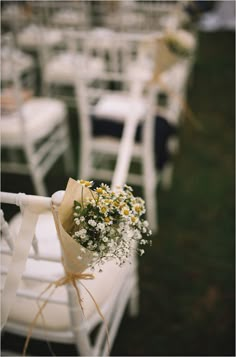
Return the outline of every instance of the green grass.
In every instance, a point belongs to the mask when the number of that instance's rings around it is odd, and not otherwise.
[[[175,169],[173,186],[169,192],[158,191],[160,226],[160,233],[153,237],[153,245],[140,260],[140,315],[133,320],[126,312],[112,351],[112,355],[150,355],[163,356],[184,355],[188,356],[203,355],[234,355],[235,339],[234,323],[235,315],[235,262],[234,159],[235,74],[234,69],[235,33],[223,32],[209,34],[199,33],[199,47],[191,85],[188,94],[190,106],[203,127],[203,131],[198,131],[186,120],[180,130],[181,150],[175,161]],[[2,175],[2,190],[31,193],[33,189],[29,179],[22,180],[8,175]],[[50,193],[65,187],[66,179],[60,160],[47,180]],[[76,117],[71,115],[70,122],[75,154],[78,143]],[[67,355],[75,353],[71,347],[55,347],[55,353]],[[38,353],[39,347],[35,345],[34,352]]]
[[[114,355],[164,355],[168,356],[179,355],[235,355],[234,308],[235,239],[234,184],[234,75],[234,33],[200,34],[198,53],[188,97],[190,106],[203,127],[203,131],[198,131],[186,120],[181,129],[181,149],[175,163],[175,172],[173,186],[169,192],[158,191],[160,223],[160,232],[153,240],[153,246],[140,261],[140,284],[141,288],[140,305],[140,315],[135,321],[127,317],[122,324],[113,351]]]

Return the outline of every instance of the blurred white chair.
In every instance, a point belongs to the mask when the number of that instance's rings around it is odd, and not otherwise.
[[[154,112],[157,117],[161,117],[162,122],[167,124],[161,124],[162,128],[157,135],[157,141],[159,136],[160,143],[161,130],[165,130],[168,137],[166,143],[162,142],[162,150],[165,151],[165,156],[170,158],[178,152],[180,144],[179,143],[178,130],[182,123],[183,113],[186,108],[186,94],[190,77],[194,63],[194,54],[186,58],[174,55],[174,57],[169,56],[166,50],[162,39],[163,33],[161,32],[158,34],[154,34],[144,39],[139,48],[139,55],[136,61],[128,67],[127,75],[139,76],[148,83],[152,83],[154,94],[156,91],[156,97],[155,104],[156,108]],[[171,187],[173,175],[173,160],[166,160],[163,167],[159,171],[160,184],[167,190]],[[164,94],[165,100],[161,100],[160,94]]]
[[[19,31],[31,20],[31,15],[28,2],[15,2],[9,1],[11,2],[2,3],[1,12],[1,24],[3,28],[5,27],[9,30],[16,36]]]
[[[89,9],[90,11],[90,6],[89,2],[79,2],[55,2],[51,4],[52,14],[49,20],[51,24],[55,26],[67,28],[84,29],[88,28],[90,24],[90,16]]]
[[[78,71],[85,66],[85,60],[89,71],[97,73],[101,72],[103,68],[103,63],[100,58],[95,58],[92,56],[86,57],[82,50],[82,42],[85,41],[86,35],[85,33],[80,33],[74,30],[63,30],[63,41],[64,45],[61,49],[50,48],[43,43],[40,49],[41,61],[42,89],[45,95],[53,96],[67,101],[67,103],[72,105],[75,103],[74,86],[74,67],[76,67]]]
[[[33,57],[27,54],[16,48],[12,50],[8,48],[10,47],[5,46],[1,46],[1,80],[7,81],[5,80],[11,79],[12,75],[11,70],[11,65],[9,62],[13,61],[15,69],[19,75],[22,75],[29,74],[33,75],[35,69],[35,65]],[[11,55],[14,58],[10,58]]]
[[[63,37],[61,30],[56,28],[50,27],[45,27],[40,23],[38,24],[31,24],[27,26],[20,31],[17,36],[17,43],[19,47],[27,51],[36,52],[39,50],[42,45],[42,41],[45,46],[50,47],[55,47],[61,45]]]
[[[175,29],[181,25],[183,12],[181,6],[178,2],[162,1],[119,1],[114,7],[110,6],[110,8],[103,20],[105,25],[112,29],[122,32],[139,33],[148,33],[165,29]]]
[[[185,112],[187,107],[186,94],[192,67],[192,63],[191,58],[186,58],[188,59],[181,60],[174,65],[168,70],[164,71],[160,76],[159,81],[160,84],[159,91],[165,94],[166,98],[165,106],[157,105],[156,112],[167,121],[168,125],[177,133],[171,135],[166,144],[166,149],[171,157],[178,153],[180,148],[180,142],[178,132],[179,129],[183,123],[183,118],[189,113]],[[173,160],[168,160],[161,171],[160,181],[162,188],[167,189],[171,187],[173,179],[173,171],[174,169]]]
[[[55,99],[34,97],[34,91],[24,79],[14,66],[13,57],[10,56],[11,77],[4,81],[2,79],[1,106],[1,141],[2,159],[1,164],[2,172],[20,174],[30,174],[37,194],[45,195],[47,191],[43,180],[48,172],[59,157],[64,154],[66,167],[69,169],[72,163],[72,156],[69,150],[69,138],[66,108],[64,103]],[[4,78],[4,72],[2,77]]]
[[[6,223],[2,213],[1,265],[2,317],[2,324],[7,319],[3,332],[6,331],[27,337],[29,327],[39,308],[38,302],[44,303],[47,297],[39,295],[49,284],[64,276],[59,243],[51,211],[51,203],[60,204],[62,196],[62,190],[50,198],[21,194],[1,193],[1,204],[5,207],[4,203],[20,206],[22,212],[14,216],[10,223]],[[85,315],[82,314],[74,288],[70,283],[57,288],[52,296],[48,298],[48,302],[43,312],[44,319],[40,316],[32,331],[32,338],[76,345],[78,352],[81,356],[104,356],[109,354],[106,336],[106,327],[98,312],[94,303],[86,291],[78,283]],[[102,273],[88,269],[84,272],[95,275],[94,280],[83,280],[83,284],[91,293],[102,312],[109,330],[109,341],[111,349],[113,343],[126,307],[129,302],[130,313],[134,315],[138,313],[138,281],[136,256],[133,256],[133,263],[120,267],[111,261],[104,264]],[[17,294],[16,299],[10,301],[3,300],[10,291]],[[15,285],[11,286],[12,290],[8,290],[8,274],[15,281]],[[18,259],[18,269],[13,273],[14,262]],[[96,331],[95,339],[91,340],[91,332]],[[29,253],[25,267],[24,261]]]
[[[20,76],[27,76],[27,80],[31,81],[33,87],[35,84],[35,63],[34,58],[30,55],[25,53],[16,47],[14,48],[9,47],[6,43],[7,38],[12,35],[7,34],[2,36],[1,47],[1,81],[11,81],[12,77],[12,61],[14,65],[14,69],[18,74]]]
[[[126,71],[133,59],[133,46],[132,41],[125,41],[114,34],[110,33],[101,41],[99,34],[86,39],[87,51],[96,52],[98,56],[104,56],[104,71],[96,74],[89,72],[85,66],[84,71],[76,74],[77,80],[76,84],[80,131],[79,166],[78,177],[110,181],[113,176],[113,169],[111,165],[111,159],[116,160],[120,146],[122,134],[122,127],[124,134],[126,125],[131,121],[136,123],[132,130],[137,129],[138,125],[143,123],[142,135],[141,141],[135,143],[132,152],[132,159],[141,163],[141,172],[129,172],[126,182],[143,187],[147,210],[147,218],[153,230],[157,230],[157,212],[156,191],[158,176],[155,168],[154,151],[154,109],[153,96],[150,91],[146,96],[143,92],[146,83],[142,77],[132,76],[132,72],[127,75]],[[113,126],[119,133],[109,132],[109,122]]]

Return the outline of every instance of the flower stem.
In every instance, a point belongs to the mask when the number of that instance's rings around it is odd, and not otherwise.
[[[81,196],[81,201],[82,209],[84,209],[83,198],[83,191],[84,187],[82,185]]]

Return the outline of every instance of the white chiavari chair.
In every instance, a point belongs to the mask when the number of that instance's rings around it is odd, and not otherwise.
[[[5,33],[1,38],[1,81],[7,82],[12,81],[12,65],[14,65],[14,69],[17,73],[20,78],[24,76],[27,81],[33,89],[35,85],[35,72],[36,66],[34,58],[30,55],[24,52],[14,45],[13,46],[9,45],[9,41],[12,41],[12,33]]]
[[[27,337],[29,326],[38,310],[37,301],[43,302],[48,298],[39,295],[49,284],[64,275],[61,260],[61,253],[51,210],[51,203],[59,205],[63,196],[63,191],[59,191],[50,198],[21,194],[1,193],[2,208],[5,204],[18,205],[22,212],[13,217],[9,224],[4,222],[3,213],[1,217],[2,221],[1,260],[2,320],[3,330]],[[95,279],[83,282],[94,298],[104,316],[105,322],[100,317],[94,303],[84,289],[78,285],[83,302],[84,316],[82,315],[77,295],[71,284],[64,285],[56,289],[55,293],[49,299],[43,312],[44,320],[41,316],[37,321],[32,331],[32,337],[36,339],[75,344],[79,354],[85,356],[100,356],[109,355],[126,307],[129,303],[131,315],[135,316],[138,312],[138,287],[137,258],[134,254],[132,264],[128,264],[122,267],[117,266],[114,261],[109,261],[103,265],[103,272],[87,270],[84,272],[95,275]],[[126,172],[130,159],[130,155],[123,155],[114,176],[113,187],[117,184],[124,184],[126,177]],[[108,326],[110,351],[108,351],[108,344],[106,334],[106,326]],[[132,147],[132,139],[122,143]],[[94,329],[97,331],[93,343],[91,336]],[[17,271],[13,268],[17,266]]]
[[[68,30],[64,29],[63,32],[63,41],[64,45],[59,48],[50,48],[42,43],[40,50],[41,65],[42,87],[43,93],[50,96],[63,99],[70,105],[74,105],[75,101],[74,84],[74,80],[75,74],[74,69],[76,65],[78,71],[84,66],[84,62],[87,61],[88,70],[97,73],[101,72],[103,68],[103,63],[100,59],[93,56],[87,57],[83,51],[83,42],[85,41],[87,33],[85,32],[79,32],[73,29]]]
[[[84,30],[89,28],[90,24],[90,2],[69,2],[52,2],[50,5],[51,11],[51,15],[49,19],[50,23],[57,27],[64,28],[73,28],[79,30]]]
[[[70,152],[70,143],[67,119],[67,114],[65,104],[59,100],[42,97],[34,97],[34,89],[29,82],[24,79],[14,64],[14,56],[9,56],[9,62],[11,78],[7,78],[6,82],[2,79],[1,107],[1,141],[2,159],[1,164],[2,172],[17,174],[26,174],[31,176],[35,189],[38,194],[45,195],[47,191],[43,180],[58,158],[63,155],[67,170],[72,166],[72,155]],[[9,47],[10,54],[13,47],[11,40],[8,41]],[[4,72],[2,77],[4,80]]]
[[[126,130],[136,133],[138,125],[144,123],[141,136],[141,141],[135,143],[132,149],[132,159],[141,164],[141,172],[129,172],[127,179],[128,184],[137,185],[143,187],[147,210],[147,217],[153,230],[157,230],[157,211],[156,192],[158,177],[155,167],[154,154],[154,120],[153,115],[154,105],[153,100],[154,96],[149,91],[147,95],[143,93],[146,82],[142,75],[134,74],[127,71],[137,55],[136,41],[127,40],[112,32],[94,32],[91,37],[86,39],[86,53],[91,51],[100,57],[104,56],[104,71],[96,74],[89,72],[85,66],[84,73],[76,73],[77,106],[78,108],[80,132],[79,165],[78,177],[93,178],[110,181],[114,171],[110,164],[111,160],[117,160],[122,130],[124,135]],[[131,122],[129,127],[126,122]]]

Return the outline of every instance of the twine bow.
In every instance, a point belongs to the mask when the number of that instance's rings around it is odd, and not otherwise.
[[[80,293],[77,283],[78,281],[82,285],[93,301],[97,311],[103,322],[105,326],[107,342],[108,350],[108,356],[110,351],[110,345],[109,340],[108,327],[104,317],[95,299],[89,290],[80,280],[90,280],[94,279],[94,275],[89,273],[85,273],[81,272],[75,273],[67,271],[62,258],[62,263],[64,267],[65,272],[65,276],[64,276],[53,282],[49,283],[47,287],[42,291],[38,298],[38,301],[50,288],[54,287],[50,293],[47,298],[43,303],[40,307],[34,318],[30,326],[24,346],[23,351],[23,356],[25,356],[32,334],[33,330],[40,315],[41,315],[44,324],[45,332],[46,330],[45,321],[43,315],[43,311],[47,304],[50,298],[58,287],[63,286],[67,284],[71,284],[75,289],[78,298],[78,302],[84,317],[84,311],[82,303],[82,299]],[[52,211],[59,239],[62,244],[60,227],[59,222],[58,212],[56,207],[52,205]]]

